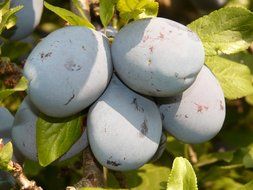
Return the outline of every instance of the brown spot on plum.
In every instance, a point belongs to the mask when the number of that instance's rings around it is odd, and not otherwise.
[[[159,34],[159,39],[163,40],[165,37],[163,33],[161,31]]]
[[[197,107],[197,112],[202,113],[204,112],[202,111],[206,111],[210,108],[208,106],[202,105],[195,103],[194,103]]]
[[[152,61],[149,57],[148,61],[148,65],[151,65]]]
[[[140,112],[144,112],[144,109],[138,104],[137,99],[138,98],[134,98],[131,104],[133,104],[134,105],[136,110]]]
[[[142,40],[143,44],[144,43],[151,38],[149,37],[151,36],[145,35],[144,36]]]
[[[110,165],[117,167],[121,165],[121,163],[115,161],[107,160],[107,164]]]
[[[153,53],[154,47],[152,46],[150,47],[149,48],[150,53]]]
[[[79,65],[72,62],[74,61],[68,61],[65,65],[64,63],[64,67],[69,71],[78,71],[82,69],[83,68]]]
[[[50,57],[52,54],[52,52],[46,53],[46,54],[42,52],[41,54],[40,52],[40,56],[42,60],[42,61],[46,58]]]
[[[67,105],[74,99],[75,95],[76,94],[72,94],[72,95],[69,99],[64,105]]]
[[[82,48],[85,52],[86,50],[86,49],[83,45]]]
[[[219,103],[220,101],[220,110],[223,111],[224,109],[224,107],[222,101],[220,99]]]
[[[126,157],[122,158],[125,160],[126,160]]]
[[[141,123],[140,137],[142,137],[146,136],[146,135],[148,132],[147,120],[145,118],[142,124]]]

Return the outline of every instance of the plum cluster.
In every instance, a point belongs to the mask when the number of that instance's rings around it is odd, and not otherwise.
[[[37,161],[36,134],[36,121],[40,113],[57,118],[65,118],[79,113],[85,109],[89,109],[87,120],[87,127],[80,138],[59,161],[69,158],[81,151],[89,144],[97,160],[104,166],[110,169],[123,171],[136,169],[148,162],[155,159],[153,155],[160,155],[165,146],[159,148],[159,143],[163,144],[166,139],[163,134],[163,129],[179,140],[188,143],[201,143],[214,137],[220,130],[223,124],[225,116],[225,102],[222,90],[218,82],[212,73],[204,64],[205,56],[203,46],[198,36],[184,25],[164,18],[150,18],[131,22],[120,30],[115,36],[114,41],[110,44],[108,38],[101,32],[78,26],[67,26],[48,35],[35,47],[27,59],[24,69],[24,74],[30,83],[27,91],[27,95],[16,114],[12,130],[12,138],[16,147],[26,158]]]

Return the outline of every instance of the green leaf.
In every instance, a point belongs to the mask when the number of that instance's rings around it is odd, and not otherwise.
[[[228,59],[228,57],[215,56],[211,56],[206,58],[206,64],[212,71],[219,81],[221,86],[223,89],[226,98],[231,99],[235,99],[243,97],[249,95],[253,94],[253,89],[250,70],[249,67],[244,64],[236,62],[233,60]]]
[[[194,31],[198,34],[204,46],[205,50],[207,56],[214,55],[218,55],[222,53],[225,54],[231,54],[239,52],[247,49],[250,45],[253,40],[253,13],[246,9],[239,7],[226,7],[228,8],[223,8],[213,12],[207,16],[205,16],[193,22],[188,26]]]
[[[19,6],[12,8],[10,8],[10,0],[9,0],[2,4],[1,3],[0,10],[0,34],[2,34],[3,30],[7,28],[8,29],[14,26],[16,21],[16,18],[15,13],[22,9],[23,7],[24,6]]]
[[[132,19],[136,20],[139,19],[154,17],[156,17],[158,13],[159,4],[153,0],[118,0],[117,7],[118,12],[119,10],[120,16],[121,18],[127,22]]]
[[[246,168],[253,168],[253,143],[252,145],[248,146],[250,147],[244,148],[244,151],[246,151],[246,153],[244,157],[243,158],[243,164],[245,167]]]
[[[24,77],[22,77],[17,85],[12,89],[5,89],[0,91],[0,101],[1,101],[9,96],[14,93],[20,91],[25,91],[28,87],[28,82],[26,78]]]
[[[180,157],[175,158],[175,159],[173,163],[172,170],[169,177],[168,183],[167,190],[196,190],[198,189],[197,184],[197,178],[193,169],[190,163],[187,159]]]
[[[96,29],[95,28],[86,18],[82,17],[79,16],[68,10],[58,7],[48,4],[50,3],[44,2],[44,6],[48,9],[53,12],[59,16],[71,25],[76,26],[85,26],[92,29]]]
[[[207,165],[212,164],[219,161],[231,162],[233,158],[234,152],[232,151],[228,151],[226,152],[219,152],[207,154],[205,154],[200,157],[199,158],[198,163],[195,165],[199,167]]]
[[[184,155],[184,146],[185,144],[177,140],[173,137],[168,135],[167,139],[166,150],[168,152],[174,156],[175,157],[179,157]]]
[[[0,170],[4,170],[8,171],[12,169],[9,165],[10,160],[11,161],[13,153],[13,150],[12,143],[10,142],[8,143],[4,146],[1,148],[0,149]]]
[[[108,189],[100,188],[90,187],[86,187],[84,188],[80,188],[80,190],[106,190]]]
[[[74,143],[78,140],[82,133],[82,117],[78,116],[79,117],[73,117],[65,119],[61,119],[51,118],[43,116],[43,117],[38,118],[36,125],[36,141],[37,145],[38,155],[39,162],[41,166],[46,166],[53,162],[69,150]]]
[[[244,186],[243,185],[239,183],[228,177],[220,177],[219,179],[215,180],[211,188],[213,190],[242,190],[240,189]]]
[[[41,166],[40,166],[38,162],[36,162],[26,159],[23,164],[23,169],[25,174],[29,176],[35,176],[39,175],[39,174],[44,168]]]
[[[73,3],[74,9],[75,10],[71,10],[78,15],[80,15],[82,17],[87,19],[87,17],[85,15],[84,8],[82,7],[82,3],[83,1],[85,5],[85,1],[79,0],[72,0],[71,2]]]
[[[160,160],[154,163],[150,164],[146,164],[142,167],[137,170],[122,173],[125,175],[125,176],[128,187],[132,190],[148,190],[155,189],[153,190],[162,189],[166,189],[166,185],[170,170],[169,165],[170,165],[169,161],[168,154],[164,154]]]
[[[226,7],[243,7],[249,9],[251,4],[251,0],[229,0],[227,4],[226,3]]]
[[[243,186],[244,187],[242,187],[238,190],[252,190],[253,188],[253,180],[251,181]]]
[[[100,0],[99,3],[100,1],[99,7],[100,5],[100,10],[99,8],[100,14],[100,18],[102,23],[104,27],[107,27],[111,20],[113,16],[115,11],[115,7],[118,1],[119,0],[109,0],[111,1],[105,0]]]
[[[20,41],[9,41],[3,45],[2,48],[2,56],[10,58],[10,60],[14,60],[20,58],[29,52],[32,48],[32,44],[30,44]],[[18,52],[17,50],[18,48]]]
[[[246,96],[246,102],[251,105],[253,105],[253,95],[250,95]]]

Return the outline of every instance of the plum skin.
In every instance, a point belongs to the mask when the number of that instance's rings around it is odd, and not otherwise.
[[[36,162],[38,161],[37,155],[36,140],[36,123],[39,113],[39,112],[30,101],[29,97],[26,97],[23,101],[15,116],[14,122],[12,130],[12,136],[13,142],[14,144],[21,153],[27,158]],[[68,159],[74,156],[80,152],[86,147],[88,146],[88,142],[87,137],[86,130],[85,130],[82,135],[68,151],[57,160],[59,161],[63,161]]]
[[[123,171],[137,169],[149,161],[157,150],[162,132],[162,126],[160,114],[158,108],[154,102],[139,95],[129,89],[118,80],[114,75],[108,87],[104,93],[90,109],[88,115],[87,126],[88,124],[88,137],[91,149],[97,160],[104,166],[113,170]]]
[[[225,101],[223,92],[216,78],[205,65],[200,72],[192,86],[183,93],[175,97],[165,98],[159,98],[157,103],[161,104],[159,108],[162,115],[163,123],[163,127],[171,134],[178,139],[186,143],[201,143],[209,140],[215,136],[221,129],[225,118]]]
[[[120,79],[130,88],[142,94],[159,97],[165,97],[177,95],[187,89],[195,80],[197,75],[203,66],[205,57],[204,50],[202,43],[196,34],[191,31],[185,26],[174,21],[162,18],[153,18],[149,19],[143,19],[132,22],[121,29],[116,36],[112,45],[112,58],[114,67]]]
[[[13,115],[4,107],[0,107],[0,138],[9,137],[9,131],[11,131],[12,126],[14,119]]]
[[[29,56],[24,67],[24,74],[29,81],[29,86],[28,93],[34,105],[43,113],[52,117],[67,117],[76,114],[90,105],[103,93],[111,77],[112,71],[109,42],[107,38],[99,32],[84,27],[76,26],[70,26],[58,30],[50,34],[39,43],[33,50]]]

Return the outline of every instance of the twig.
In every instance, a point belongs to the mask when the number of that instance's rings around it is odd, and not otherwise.
[[[35,181],[32,181],[28,180],[28,179],[23,172],[23,170],[21,166],[19,164],[12,161],[9,163],[12,165],[13,169],[11,172],[12,176],[13,176],[20,187],[21,190],[44,190],[39,186],[37,186]]]
[[[41,187],[37,186],[35,181],[32,181],[28,180],[28,179],[23,172],[23,169],[18,163],[11,161],[10,160],[9,165],[12,169],[12,170],[8,172],[13,176],[15,180],[20,187],[21,190],[44,190]],[[4,146],[2,139],[0,139],[0,148]]]
[[[192,146],[193,145],[189,145],[188,149],[189,153],[189,158],[191,162],[191,163],[196,164],[198,161],[197,154],[194,150]]]
[[[78,183],[74,185],[75,188],[88,187],[104,187],[103,169],[99,163],[96,160],[90,149],[90,147],[88,147],[84,150],[83,155],[83,177]]]
[[[252,55],[253,54],[253,42],[249,48],[249,51]]]
[[[104,186],[107,187],[108,183],[107,185],[108,177],[108,172],[109,172],[107,168],[103,167],[103,176],[104,182]]]

